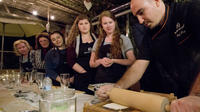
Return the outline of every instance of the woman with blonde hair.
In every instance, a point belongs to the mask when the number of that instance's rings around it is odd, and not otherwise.
[[[33,57],[33,52],[30,50],[32,49],[29,43],[25,40],[18,40],[14,42],[13,45],[14,51],[17,56],[19,56],[20,72],[24,73],[25,72],[31,72],[33,67],[32,62],[33,62],[33,58],[32,55]]]
[[[74,82],[75,89],[81,90],[84,91],[89,94],[93,94],[92,92],[87,89],[89,84],[92,83],[93,83],[95,74],[94,69],[90,68],[89,63],[91,52],[93,45],[96,39],[95,35],[91,33],[91,24],[88,17],[85,15],[79,15],[74,22],[69,33],[67,40],[68,54],[71,56],[68,56],[68,60],[69,64],[72,68],[72,69],[76,71],[76,74],[74,78],[75,79]]]
[[[119,80],[126,70],[128,66],[132,64],[135,60],[135,56],[133,52],[133,47],[130,39],[120,33],[116,18],[115,17],[110,11],[105,11],[100,14],[99,21],[99,27],[98,25],[99,30],[99,34],[98,39],[95,43],[91,54],[90,62],[90,66],[94,68],[97,68],[97,71],[95,79],[95,83],[113,83]]]

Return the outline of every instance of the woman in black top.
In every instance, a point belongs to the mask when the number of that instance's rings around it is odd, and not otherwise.
[[[20,72],[22,73],[27,72],[31,72],[33,67],[32,63],[33,59],[32,57],[33,53],[31,50],[31,47],[29,43],[25,40],[18,40],[14,42],[13,45],[14,51],[17,56],[21,56],[19,58],[20,68]]]
[[[68,56],[69,64],[76,72],[74,83],[76,89],[84,91],[89,94],[93,94],[92,92],[87,89],[89,84],[93,83],[95,74],[94,69],[90,68],[89,63],[91,52],[93,45],[96,39],[95,35],[91,33],[91,24],[88,17],[84,15],[79,15],[74,22],[69,34],[67,41],[68,50],[68,54],[70,54],[70,56]]]

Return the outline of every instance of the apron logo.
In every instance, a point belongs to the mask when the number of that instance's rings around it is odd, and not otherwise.
[[[179,29],[180,27],[180,23],[177,23],[176,25],[176,29]]]
[[[91,47],[88,47],[88,50],[84,52],[84,54],[88,54],[91,53],[92,49]]]
[[[92,48],[90,47],[88,47],[88,52],[91,52]]]
[[[106,56],[109,58],[111,58],[111,53],[107,53]]]

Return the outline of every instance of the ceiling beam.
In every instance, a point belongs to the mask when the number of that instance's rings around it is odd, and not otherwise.
[[[83,1],[81,0],[67,0],[73,3],[76,3],[77,4],[83,8],[84,8]]]
[[[39,24],[43,26],[44,27],[41,23],[41,20],[40,22],[33,20],[34,21],[25,19],[13,18],[12,19],[10,18],[0,17],[0,21],[1,23],[5,23],[18,24],[33,24],[34,25]]]
[[[54,3],[67,8],[76,12],[80,14],[84,12],[83,11],[86,9],[84,7],[79,4],[78,4],[74,2],[72,2],[68,0],[48,0]]]
[[[45,4],[47,6],[49,6],[53,8],[56,8],[63,11],[68,13],[73,14],[79,15],[80,13],[80,12],[73,10],[64,6],[53,2],[48,0],[37,0],[36,2],[44,5]]]
[[[9,12],[10,14],[10,11],[5,3],[3,4],[8,14]]]

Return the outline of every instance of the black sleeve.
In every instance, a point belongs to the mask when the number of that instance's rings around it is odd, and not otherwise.
[[[151,42],[150,37],[147,32],[144,37],[140,47],[139,48],[139,54],[137,58],[138,59],[146,60],[150,60],[151,54],[150,40]]]
[[[200,41],[200,29],[199,31],[200,23],[200,0],[192,0],[189,4],[188,14],[187,17],[187,21],[191,30],[195,36],[196,38],[197,36],[197,40]]]
[[[138,23],[135,23],[132,27],[132,32],[134,37],[134,41],[137,47],[141,47],[142,42],[145,35],[145,33],[147,30],[147,28],[145,26]]]
[[[192,0],[191,5],[189,12],[189,15],[190,17],[188,21],[189,21],[191,26],[190,27],[192,30],[193,35],[194,33],[195,40],[193,41],[193,45],[195,45],[196,43],[196,45],[193,49],[196,53],[193,52],[193,56],[197,71],[197,73],[200,73],[200,29],[199,31],[200,23],[200,0]]]

